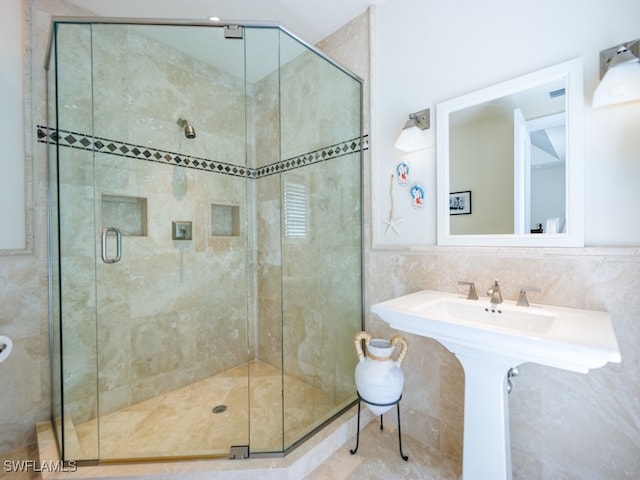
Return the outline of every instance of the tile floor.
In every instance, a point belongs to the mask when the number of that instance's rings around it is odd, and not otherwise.
[[[328,418],[345,406],[348,402],[338,402],[314,387],[287,375],[283,378],[280,371],[262,362],[250,362],[251,395],[250,399],[247,378],[247,365],[243,365],[171,392],[150,399],[86,422],[74,425],[67,419],[65,427],[68,459],[93,459],[110,460],[139,458],[211,456],[228,456],[230,445],[251,445],[252,452],[266,452],[281,451],[316,427],[318,422]],[[284,419],[282,413],[282,384],[283,380],[286,405]],[[221,413],[212,413],[215,406],[223,406],[227,409]]]
[[[433,451],[428,447],[412,437],[403,436],[403,453],[410,458],[405,462],[400,456],[398,445],[398,434],[395,426],[388,425],[385,420],[384,430],[380,430],[378,421],[374,420],[361,431],[358,451],[353,456],[349,451],[355,447],[355,438],[336,451],[324,462],[306,477],[305,480],[458,480],[461,474],[461,464],[443,456]]]

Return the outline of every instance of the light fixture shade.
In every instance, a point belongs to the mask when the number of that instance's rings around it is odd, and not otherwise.
[[[395,144],[395,148],[396,148],[405,152],[411,152],[427,148],[429,143],[423,131],[415,125],[412,125],[404,128],[401,133]]]
[[[595,107],[603,106],[635,100],[640,99],[640,59],[625,47],[620,47],[611,59],[610,64],[601,80],[594,94],[592,105]]]
[[[395,144],[395,148],[407,152],[411,152],[427,148],[431,145],[423,131],[430,129],[430,109],[425,109],[418,112],[409,114],[409,119],[405,124],[401,133]]]

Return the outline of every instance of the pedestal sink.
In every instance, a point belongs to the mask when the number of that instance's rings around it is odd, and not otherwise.
[[[463,480],[511,479],[511,467],[506,378],[509,370],[527,362],[531,362],[583,373],[611,362],[621,362],[619,349],[609,315],[605,312],[540,305],[521,307],[508,300],[495,306],[490,305],[488,298],[475,301],[456,294],[425,290],[373,305],[371,309],[394,329],[435,339],[456,355],[463,367],[465,374],[463,471]]]

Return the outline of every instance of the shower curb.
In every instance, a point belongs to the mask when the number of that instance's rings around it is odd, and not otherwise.
[[[357,407],[353,407],[314,435],[297,448],[284,457],[262,458],[251,458],[247,460],[228,460],[224,459],[112,464],[104,464],[93,466],[79,466],[76,471],[41,471],[41,480],[88,480],[93,479],[112,480],[169,480],[173,479],[196,480],[253,480],[257,478],[261,480],[302,480],[331,456],[334,452],[352,442],[356,433]],[[37,424],[37,440],[40,465],[55,465],[59,458],[54,432],[50,422]],[[362,427],[376,418],[367,409],[361,416]]]

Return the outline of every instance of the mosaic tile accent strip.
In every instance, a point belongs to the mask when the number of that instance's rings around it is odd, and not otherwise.
[[[312,152],[307,153],[271,164],[257,169],[257,177],[263,177],[321,162],[358,152],[368,149],[368,137],[352,139],[341,143],[322,148]]]
[[[76,132],[52,129],[45,126],[38,126],[37,130],[38,142],[58,144],[61,146],[110,154],[130,158],[214,172],[235,176],[255,178],[254,169],[211,160],[204,158],[183,155],[168,151],[150,148],[143,146],[116,141],[99,137],[95,137]]]
[[[85,150],[177,166],[248,178],[257,178],[272,175],[366,150],[369,148],[368,136],[351,139],[344,142],[326,147],[288,159],[283,160],[257,169],[211,160],[205,158],[183,155],[173,152],[149,148],[145,146],[136,145],[70,131],[52,129],[46,126],[38,125],[37,130],[37,142],[55,144],[65,147]]]

